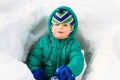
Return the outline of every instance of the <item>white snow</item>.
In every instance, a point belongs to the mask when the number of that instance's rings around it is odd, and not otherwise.
[[[23,62],[26,60],[29,50],[30,47],[39,37],[47,32],[47,19],[52,10],[57,7],[62,5],[66,5],[71,7],[74,10],[78,17],[79,21],[79,30],[77,34],[77,37],[81,44],[82,49],[88,54],[91,53],[90,61],[88,65],[82,80],[119,80],[120,78],[120,69],[119,71],[120,65],[120,58],[119,60],[120,54],[120,48],[119,50],[120,44],[120,13],[120,1],[118,0],[74,0],[66,1],[62,0],[58,1],[54,0],[50,1],[51,0],[0,0],[0,79],[3,80],[34,80],[32,75],[27,67]],[[77,80],[81,80],[80,79],[82,75],[81,75],[77,77]]]
[[[32,75],[30,71],[27,67],[26,64],[22,63],[23,62],[18,61],[15,59],[14,59],[7,55],[4,55],[4,53],[1,53],[0,56],[0,79],[3,80],[35,80]]]

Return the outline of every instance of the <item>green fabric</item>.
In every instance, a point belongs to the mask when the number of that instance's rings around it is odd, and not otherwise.
[[[71,15],[67,17],[61,21],[60,21],[53,17],[52,18],[51,22],[54,24],[60,24],[71,23],[74,19],[72,15]],[[64,9],[63,13],[56,12],[55,14],[60,18],[62,18],[62,16],[63,16],[67,13],[65,12],[69,12],[65,10]]]
[[[60,40],[55,38],[52,34],[50,29],[50,25],[48,26],[50,33],[51,34],[48,34],[40,38],[36,45],[33,49],[29,56],[27,63],[28,61],[28,68],[29,66],[30,70],[33,70],[39,68],[44,69],[46,78],[46,80],[54,75],[55,71],[60,65],[64,64],[69,67],[72,72],[73,73],[75,77],[79,75],[82,71],[84,66],[84,58],[81,51],[80,44],[74,37],[75,32],[76,34],[77,27],[77,23],[76,21],[76,26],[74,30],[70,35],[68,38]],[[68,9],[68,10],[70,9],[66,7],[62,7]]]

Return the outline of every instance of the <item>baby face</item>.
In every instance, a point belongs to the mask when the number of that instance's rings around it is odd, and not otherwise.
[[[71,32],[71,25],[69,24],[53,24],[52,27],[52,32],[54,37],[60,39],[64,39],[68,37]]]

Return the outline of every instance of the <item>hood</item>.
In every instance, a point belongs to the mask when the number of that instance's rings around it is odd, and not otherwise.
[[[74,29],[69,36],[70,37],[72,37],[76,34],[78,26],[78,20],[76,15],[71,8],[70,8],[66,6],[61,6],[59,7],[54,10],[53,11],[50,15],[48,19],[48,30],[50,34],[52,34],[51,29],[51,21],[53,16],[58,10],[60,8],[64,9],[70,12],[74,19],[75,20]]]

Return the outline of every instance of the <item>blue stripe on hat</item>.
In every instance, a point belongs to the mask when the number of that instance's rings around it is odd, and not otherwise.
[[[73,24],[76,22],[74,20],[70,23],[73,27]]]
[[[68,11],[64,16],[60,18],[61,17],[59,17],[55,14],[53,17],[59,21],[61,22],[65,19],[71,15]]]

